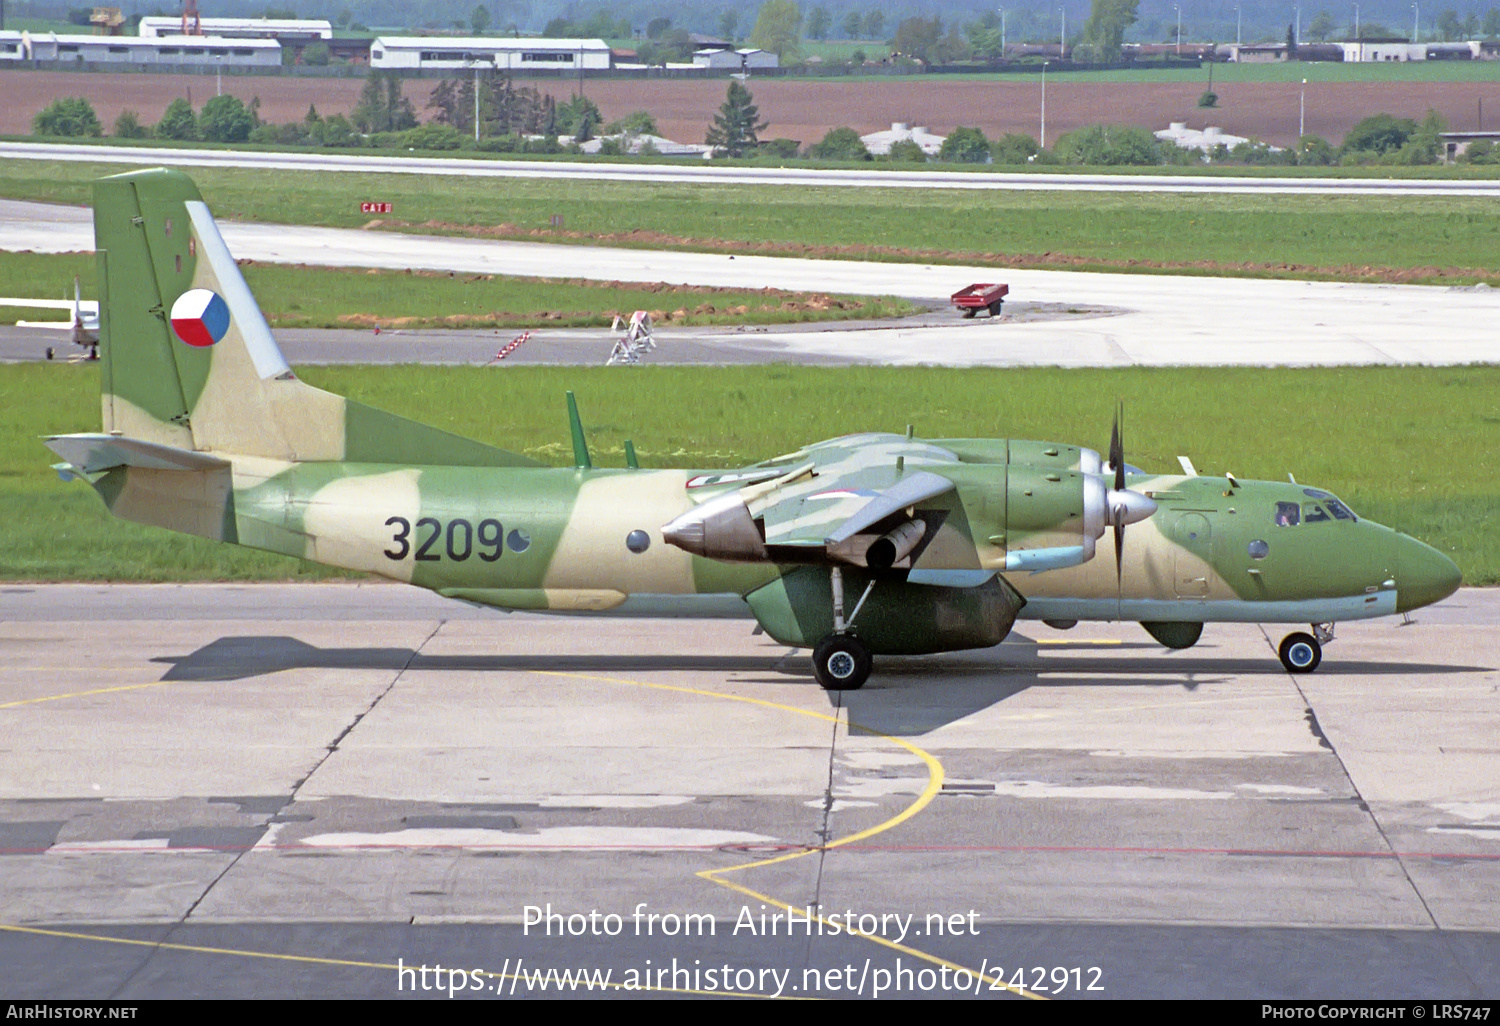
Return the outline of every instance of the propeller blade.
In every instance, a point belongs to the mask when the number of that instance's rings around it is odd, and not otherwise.
[[[1123,412],[1123,401],[1118,399],[1110,439],[1109,461],[1114,473],[1113,487],[1116,494],[1126,491],[1125,458],[1120,426]],[[1117,577],[1117,599],[1123,595],[1123,551],[1126,508],[1122,504],[1111,509],[1111,522],[1113,527]]]
[[[1117,401],[1117,408],[1112,429],[1110,448],[1110,463],[1114,473],[1114,489],[1119,492],[1126,488],[1125,474],[1125,459],[1120,427],[1123,405],[1122,401]]]
[[[1121,516],[1118,512],[1113,519],[1114,536],[1117,576],[1117,599],[1122,591],[1123,585],[1123,561],[1124,527]]]

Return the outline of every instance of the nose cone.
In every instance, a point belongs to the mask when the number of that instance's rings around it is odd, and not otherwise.
[[[666,542],[694,554],[701,554],[704,550],[706,530],[703,520],[690,513],[678,517],[662,528],[662,535]]]
[[[1397,612],[1404,612],[1435,603],[1454,593],[1461,583],[1461,572],[1454,562],[1438,550],[1406,535],[1399,535],[1397,542]]]
[[[1112,490],[1107,494],[1113,520],[1124,525],[1133,524],[1149,519],[1158,509],[1157,503],[1143,494],[1128,490]]]

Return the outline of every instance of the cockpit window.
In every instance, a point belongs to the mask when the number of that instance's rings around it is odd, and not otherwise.
[[[1297,503],[1287,502],[1276,502],[1275,524],[1279,526],[1296,526],[1301,522],[1300,509]]]
[[[1328,510],[1335,518],[1343,520],[1357,521],[1357,518],[1348,507],[1344,505],[1341,501],[1335,498],[1330,498],[1325,503]]]
[[[1309,488],[1303,488],[1303,494],[1314,499],[1324,499],[1331,498],[1331,494],[1319,489]]]
[[[1306,521],[1310,524],[1314,523],[1331,521],[1330,515],[1320,506],[1313,503],[1304,504],[1304,512]]]

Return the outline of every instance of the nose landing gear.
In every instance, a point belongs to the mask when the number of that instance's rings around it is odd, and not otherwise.
[[[1296,674],[1313,672],[1321,662],[1322,646],[1334,640],[1334,624],[1310,624],[1313,634],[1298,632],[1291,633],[1282,640],[1278,650],[1280,660],[1287,671]]]

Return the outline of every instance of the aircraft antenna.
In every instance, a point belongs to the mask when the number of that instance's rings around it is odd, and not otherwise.
[[[567,391],[566,396],[575,467],[579,469],[592,469],[592,464],[578,410],[575,396],[572,391]]]

